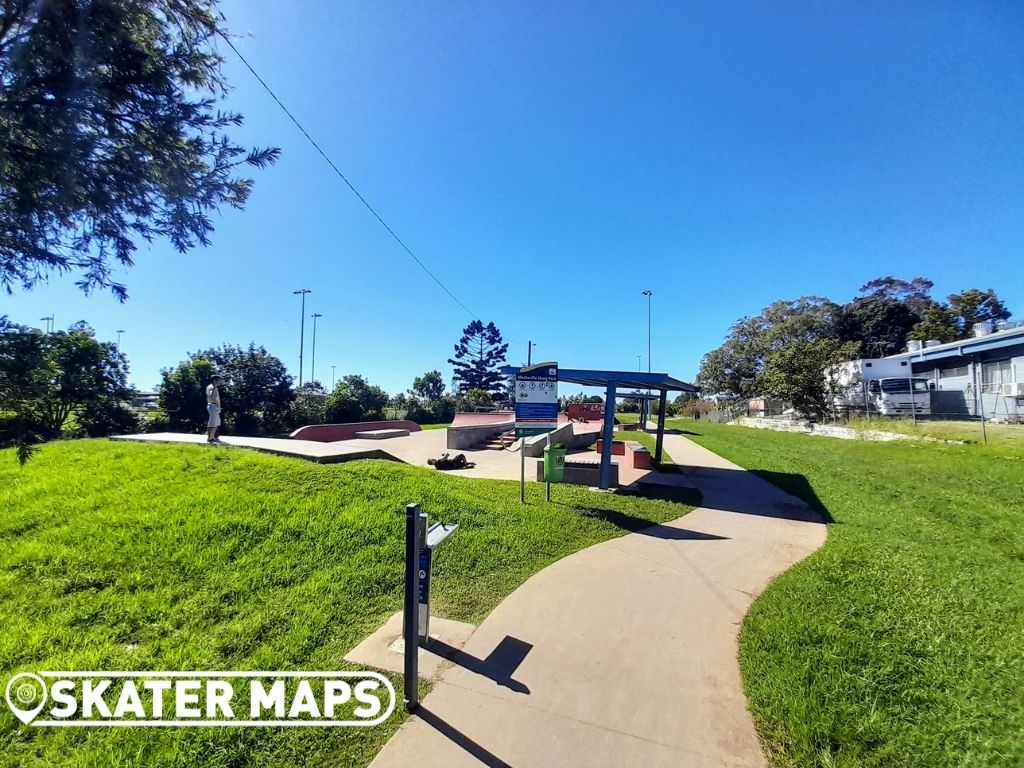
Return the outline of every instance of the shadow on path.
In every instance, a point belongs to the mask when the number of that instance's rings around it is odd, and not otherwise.
[[[808,522],[831,523],[833,519],[825,506],[817,496],[806,477],[799,474],[783,473],[754,469],[749,470],[703,466],[697,467],[681,465],[683,471],[703,494],[702,506],[723,511]]]
[[[510,690],[528,695],[530,691],[526,685],[511,678],[519,666],[533,648],[531,644],[510,636],[506,636],[484,660],[475,657],[438,639],[431,639],[427,646],[430,651],[473,673],[481,675]]]
[[[468,737],[449,723],[422,705],[415,711],[417,717],[464,750],[476,759],[489,768],[512,768],[510,765]]]

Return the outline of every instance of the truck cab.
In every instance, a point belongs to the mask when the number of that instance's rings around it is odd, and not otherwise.
[[[930,392],[927,380],[923,378],[890,377],[868,380],[867,385],[871,408],[882,415],[913,415],[925,416],[930,415]]]

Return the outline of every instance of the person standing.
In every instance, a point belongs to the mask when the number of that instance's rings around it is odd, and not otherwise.
[[[221,425],[221,403],[219,389],[223,379],[218,375],[214,375],[211,379],[210,383],[206,388],[208,419],[208,443],[219,443],[220,441],[216,434],[218,429]]]

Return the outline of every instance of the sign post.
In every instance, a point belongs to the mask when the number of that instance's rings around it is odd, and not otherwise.
[[[545,362],[523,368],[518,371],[514,381],[515,403],[515,436],[521,439],[521,483],[520,496],[521,502],[525,503],[525,437],[548,433],[556,429],[558,421],[558,362]]]
[[[436,522],[430,525],[428,515],[420,510],[420,504],[409,504],[406,508],[406,572],[403,620],[405,694],[406,709],[412,713],[418,706],[418,650],[420,646],[426,646],[429,640],[430,594],[431,578],[432,551],[458,529],[458,524]]]

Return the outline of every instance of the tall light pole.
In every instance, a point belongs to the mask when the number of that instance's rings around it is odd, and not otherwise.
[[[652,291],[646,290],[641,293],[648,298],[648,373],[651,373],[651,303]],[[647,400],[642,411],[644,424],[644,428],[646,431],[647,407],[651,401]],[[651,390],[648,388],[647,394],[651,395]]]
[[[48,334],[53,332],[53,327],[54,317],[51,313],[51,315],[40,318],[41,321],[45,321],[47,324],[47,332]]]
[[[528,341],[528,357],[527,366],[530,366],[532,363],[532,351],[533,347],[537,346],[537,344],[531,340],[532,341]]]
[[[648,301],[648,373],[652,371],[651,367],[651,303],[652,291],[648,290],[643,290],[642,295],[647,297]]]
[[[333,393],[333,391],[335,386],[335,373],[336,365],[331,365],[332,375],[332,385],[331,389]]]
[[[641,361],[642,357],[641,353],[636,355],[638,362],[638,372],[641,372]]]
[[[311,381],[316,381],[315,376],[315,351],[316,335],[317,319],[323,316],[321,313],[313,313],[311,316],[313,320],[312,350],[311,359]]]
[[[300,323],[300,360],[299,383],[300,388],[303,382],[303,353],[304,339],[305,295],[312,292],[308,289],[300,289],[293,291],[293,295],[301,295],[302,302],[301,306]]]
[[[116,344],[118,353],[120,351],[121,335],[126,331],[119,329],[116,332],[117,336],[117,340]]]

